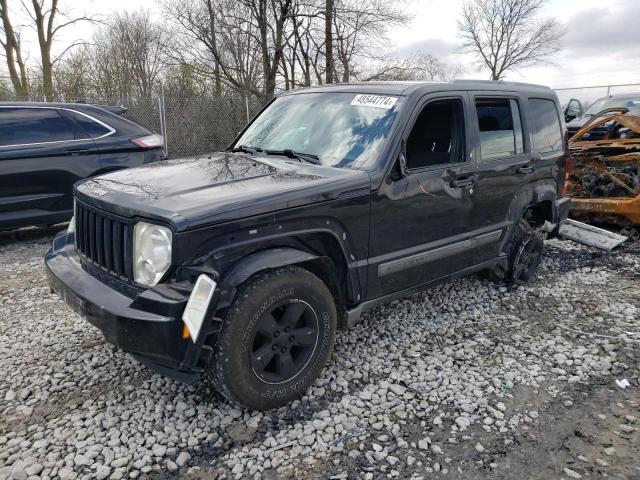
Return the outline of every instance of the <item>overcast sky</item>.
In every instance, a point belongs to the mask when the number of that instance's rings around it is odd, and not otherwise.
[[[549,0],[545,14],[554,17],[566,25],[568,32],[563,42],[563,47],[551,65],[529,68],[507,74],[507,79],[545,84],[555,88],[631,83],[640,83],[640,0]],[[470,59],[459,52],[459,42],[456,23],[463,0],[413,0],[414,19],[408,27],[394,28],[389,34],[392,46],[402,52],[419,51],[431,54],[450,64],[462,65],[464,70],[463,78],[487,78],[487,71],[478,69]],[[76,11],[97,12],[106,16],[115,11],[145,8],[158,13],[157,0],[63,0],[62,4],[73,5]],[[74,28],[60,43],[60,47],[75,38],[91,36],[91,27],[86,26]]]

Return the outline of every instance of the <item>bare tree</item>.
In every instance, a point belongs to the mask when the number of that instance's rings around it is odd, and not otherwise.
[[[1,77],[0,78],[0,99],[10,99],[12,96],[13,91],[12,88],[11,84],[5,79]]]
[[[61,10],[59,4],[59,0],[32,0],[30,6],[26,0],[21,0],[23,8],[28,14],[34,23],[37,34],[41,58],[41,64],[42,86],[44,96],[50,98],[53,94],[53,65],[62,58],[64,54],[82,42],[74,42],[67,46],[55,59],[52,54],[52,48],[57,35],[64,29],[70,27],[79,22],[88,21],[95,21],[93,18],[85,15],[77,16],[73,16],[69,13]]]
[[[539,17],[546,0],[468,0],[463,6],[458,25],[460,35],[464,41],[464,49],[476,56],[479,62],[489,68],[492,80],[500,80],[508,70],[549,62],[551,56],[559,50],[561,40],[565,31],[555,19]]]
[[[284,34],[285,24],[290,17],[290,11],[292,4],[292,0],[241,0],[252,11],[252,19],[255,23],[259,32],[259,47],[261,52],[264,82],[264,96],[268,99],[272,98],[275,93],[277,75],[283,53],[285,40]]]
[[[133,13],[123,13],[117,16],[109,27],[112,37],[112,41],[119,51],[120,55],[126,64],[126,68],[135,86],[136,92],[139,96],[147,97],[151,95],[158,83],[161,74],[166,63],[164,48],[169,42],[169,33],[160,25],[153,23],[150,19],[150,12],[141,10]]]
[[[409,16],[402,7],[408,2],[401,0],[338,0],[334,14],[334,33],[335,53],[337,62],[335,75],[340,70],[342,82],[349,82],[354,77],[358,78],[357,64],[363,65],[372,59],[378,59],[382,57],[381,52],[386,50],[385,46],[387,30],[392,26],[406,24],[409,20]]]
[[[334,10],[334,0],[325,0],[325,65],[326,83],[333,83],[334,79],[334,74],[333,43],[333,32]]]
[[[375,65],[373,72],[362,78],[367,81],[417,81],[421,80],[436,81],[448,81],[460,74],[461,70],[459,66],[452,67],[442,62],[430,54],[415,54],[408,57],[400,58],[387,57]]]
[[[179,33],[174,47],[169,53],[176,62],[190,64],[201,74],[215,76],[218,94],[221,94],[222,81],[243,93],[264,96],[263,87],[259,84],[263,71],[261,62],[262,58],[262,50],[259,45],[260,33],[252,17],[252,10],[243,3],[232,0],[199,0],[192,2],[184,2],[180,0],[165,0],[163,6],[168,17],[172,19]]]
[[[53,72],[53,78],[56,95],[60,98],[69,101],[75,101],[81,99],[85,99],[94,91],[92,82],[94,78],[92,74],[95,61],[95,49],[84,46],[77,49],[55,65]]]
[[[11,81],[17,96],[27,96],[29,92],[29,87],[26,64],[23,58],[20,37],[18,33],[11,22],[7,0],[0,0],[0,17],[2,21],[0,25],[0,33],[4,34],[4,38],[0,37],[0,45],[3,49]]]
[[[66,98],[97,97],[119,101],[134,98],[149,98],[157,88],[168,64],[165,48],[170,41],[171,32],[151,20],[149,12],[142,10],[133,12],[121,13],[96,31],[91,43],[86,44],[75,50],[54,67],[54,85],[56,93]]]

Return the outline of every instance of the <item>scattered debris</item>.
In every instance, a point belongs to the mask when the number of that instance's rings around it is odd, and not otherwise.
[[[626,241],[627,237],[584,223],[574,220],[568,219],[560,224],[559,232],[562,236],[586,245],[609,251]]]
[[[630,384],[629,382],[626,378],[621,380],[617,379],[616,378],[616,382],[617,386],[624,390],[630,386]]]

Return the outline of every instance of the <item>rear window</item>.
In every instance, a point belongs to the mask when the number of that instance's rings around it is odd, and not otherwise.
[[[98,138],[108,134],[112,131],[111,130],[90,117],[74,111],[67,111],[66,113],[75,121],[90,138]]]
[[[73,127],[54,109],[48,108],[19,108],[0,108],[0,146],[15,146],[29,144],[74,140]]]
[[[475,101],[480,133],[481,155],[482,160],[490,160],[522,154],[524,150],[524,145],[522,125],[518,103],[515,99],[495,98],[480,98]]]
[[[530,109],[531,116],[533,120],[534,132],[534,143],[538,153],[545,153],[559,151],[563,149],[562,129],[557,111],[555,102],[547,99],[529,99]]]

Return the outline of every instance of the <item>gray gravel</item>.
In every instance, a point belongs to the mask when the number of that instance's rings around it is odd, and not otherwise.
[[[526,392],[564,402],[568,409],[572,389],[598,378],[612,384],[618,373],[628,370],[626,351],[638,349],[640,322],[637,287],[640,257],[630,250],[608,256],[570,242],[551,240],[537,280],[529,286],[512,289],[471,276],[371,311],[356,328],[339,334],[329,366],[303,399],[277,411],[266,413],[241,410],[224,402],[205,382],[189,387],[150,373],[123,352],[103,342],[100,333],[76,315],[47,287],[41,259],[51,240],[50,232],[36,230],[0,239],[0,479],[153,478],[173,477],[202,478],[219,475],[229,478],[254,477],[388,478],[457,477],[476,468],[501,470],[500,462],[486,457],[498,438],[507,449],[513,436],[545,421],[545,414]],[[558,477],[581,478],[573,465],[558,469]],[[631,414],[622,431],[632,435],[638,426]],[[607,463],[615,452],[605,450],[600,462]],[[630,378],[632,389],[638,389],[637,379]]]

